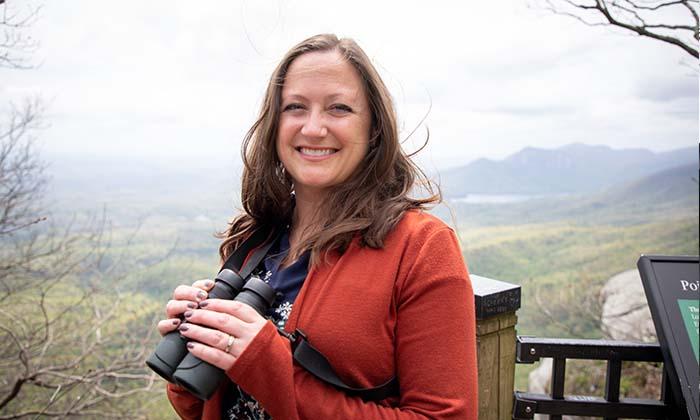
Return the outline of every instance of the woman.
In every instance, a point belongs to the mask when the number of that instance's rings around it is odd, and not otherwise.
[[[477,419],[475,327],[472,290],[456,237],[451,229],[421,209],[440,198],[417,199],[408,197],[421,173],[400,149],[396,118],[389,92],[365,54],[354,41],[320,34],[302,42],[287,53],[272,75],[259,117],[246,136],[243,146],[244,169],[242,192],[243,213],[232,222],[219,251],[224,259],[258,227],[283,226],[287,230],[261,269],[268,282],[284,295],[268,320],[243,303],[205,298],[212,281],[199,281],[190,286],[178,286],[167,308],[168,319],[159,322],[161,335],[178,328],[190,341],[187,349],[196,356],[224,370],[232,383],[221,387],[209,401],[202,402],[174,384],[168,384],[168,397],[182,418],[368,419],[403,418]],[[395,376],[399,384],[399,394],[379,401],[365,401],[323,382],[293,362],[290,341],[277,332],[282,325],[288,333],[300,328],[346,383],[357,388],[375,387]],[[189,322],[183,325],[177,320],[182,313]]]

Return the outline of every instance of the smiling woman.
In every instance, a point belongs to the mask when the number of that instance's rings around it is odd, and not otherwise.
[[[474,299],[468,275],[454,231],[422,210],[441,197],[432,193],[426,198],[410,198],[419,179],[428,185],[421,172],[401,149],[391,96],[369,59],[354,41],[321,34],[302,42],[287,53],[271,77],[259,117],[246,136],[243,146],[244,169],[242,191],[243,214],[236,216],[223,236],[220,254],[225,261],[257,231],[283,232],[268,242],[269,250],[253,272],[278,294],[266,315],[243,303],[206,297],[215,282],[208,280],[177,287],[165,310],[169,318],[158,323],[162,335],[177,329],[187,340],[189,353],[223,370],[229,380],[205,403],[178,385],[168,384],[168,397],[182,418],[269,419],[353,418],[372,419],[477,419],[477,396]],[[331,365],[333,379],[300,360],[294,333],[300,333]]]

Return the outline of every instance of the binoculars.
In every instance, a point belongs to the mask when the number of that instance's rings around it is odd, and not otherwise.
[[[189,353],[186,346],[188,340],[181,336],[178,331],[174,331],[165,335],[146,362],[149,367],[162,377],[172,383],[178,384],[202,400],[207,400],[212,396],[225,376],[224,371],[208,363],[203,361]],[[228,269],[224,269],[216,276],[214,286],[209,293],[208,297],[213,298],[233,300],[248,304],[256,310],[259,314],[264,315],[275,300],[276,294],[275,290],[262,280],[254,276],[244,279],[235,271]]]

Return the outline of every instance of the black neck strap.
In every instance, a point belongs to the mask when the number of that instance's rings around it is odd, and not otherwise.
[[[347,385],[336,373],[330,363],[322,353],[311,345],[307,340],[305,335],[301,330],[297,329],[293,334],[285,334],[292,342],[293,358],[297,363],[319,379],[332,385],[350,395],[361,397],[364,401],[379,401],[393,396],[398,397],[400,393],[398,379],[393,377],[383,384],[376,387],[368,388],[358,388]]]
[[[271,230],[259,228],[244,241],[236,249],[226,260],[221,269],[229,269],[237,272],[245,280],[264,258],[281,234],[281,229]]]

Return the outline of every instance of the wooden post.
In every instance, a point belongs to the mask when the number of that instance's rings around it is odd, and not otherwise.
[[[479,420],[512,420],[515,362],[515,351],[516,335],[515,326],[517,322],[516,310],[520,308],[521,290],[520,286],[471,274],[475,296],[478,369],[479,391]]]

